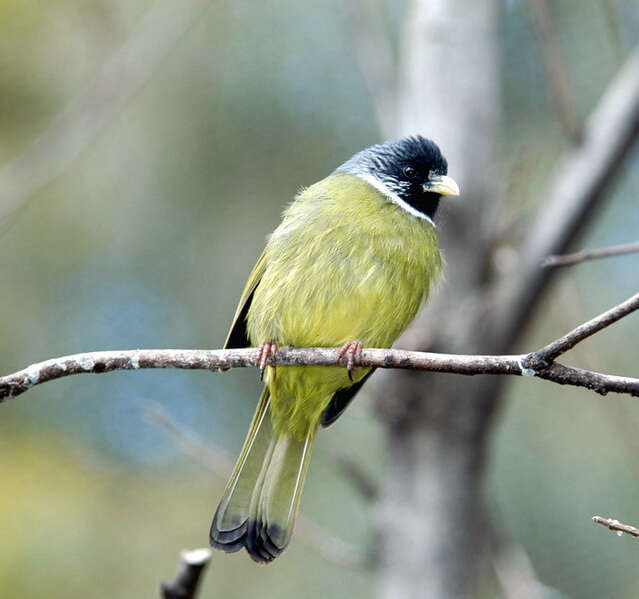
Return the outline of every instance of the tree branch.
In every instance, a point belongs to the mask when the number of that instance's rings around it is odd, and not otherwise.
[[[227,370],[233,368],[256,367],[258,347],[226,350],[178,349],[147,349],[88,352],[59,357],[34,364],[22,370],[0,378],[0,402],[20,395],[37,385],[68,376],[80,374],[99,374],[121,370],[154,369]],[[530,359],[536,353],[507,355],[467,355],[370,348],[362,351],[361,366],[391,369],[404,369],[467,375],[479,374],[533,376],[559,384],[583,387],[604,395],[610,392],[639,396],[639,379],[600,373],[576,368],[558,363],[544,364]],[[277,354],[277,366],[334,366],[337,362],[339,348],[298,348],[282,347]]]
[[[366,367],[409,369],[467,375],[484,374],[534,376],[559,384],[583,387],[604,395],[610,392],[639,396],[639,379],[605,374],[576,368],[554,362],[554,358],[564,353],[581,341],[626,316],[639,308],[639,293],[580,326],[536,352],[514,355],[463,355],[387,349],[363,349],[359,365]],[[180,369],[200,369],[213,371],[244,367],[257,367],[258,348],[222,350],[150,349],[102,351],[69,355],[34,364],[22,370],[0,378],[0,401],[20,395],[36,385],[67,376],[79,374],[98,374],[120,370],[155,369],[173,368]],[[277,352],[276,363],[280,366],[333,366],[338,362],[339,348],[301,348],[283,347]],[[274,364],[272,356],[269,363]]]
[[[182,551],[179,569],[174,581],[161,584],[160,595],[162,599],[193,599],[196,595],[200,579],[213,554],[209,548]]]
[[[613,531],[617,532],[617,534],[621,536],[624,533],[631,535],[631,536],[639,538],[639,528],[629,525],[621,523],[618,520],[610,518],[605,518],[598,516],[593,516],[592,520],[594,523],[602,525]]]
[[[555,255],[548,256],[542,263],[542,267],[547,268],[570,266],[586,261],[609,257],[622,255],[639,252],[639,241],[630,243],[588,250],[583,250],[575,253]]]
[[[571,349],[577,344],[589,337],[614,323],[633,312],[639,309],[639,292],[627,300],[581,325],[577,327],[568,333],[537,351],[532,354],[532,358],[533,362],[551,362],[556,358]]]

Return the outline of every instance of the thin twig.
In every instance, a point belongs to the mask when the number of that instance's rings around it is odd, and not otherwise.
[[[231,473],[233,466],[233,461],[224,451],[213,445],[209,441],[205,442],[192,430],[176,422],[157,405],[147,406],[142,409],[143,416],[152,424],[162,430],[181,451],[198,462],[214,474],[222,478],[227,478]],[[303,513],[299,513],[297,524],[297,536],[308,546],[316,550],[325,559],[342,567],[365,568],[368,564],[364,556],[353,546],[322,528]]]
[[[610,518],[605,518],[598,516],[593,516],[592,521],[597,524],[604,526],[620,535],[624,533],[631,535],[631,536],[639,538],[639,528],[629,525],[621,523],[618,520]]]
[[[639,241],[630,243],[588,250],[583,250],[575,253],[555,255],[548,256],[542,263],[542,267],[551,268],[569,266],[586,261],[614,256],[622,255],[639,252]]]
[[[209,548],[182,551],[179,569],[174,580],[169,583],[161,583],[160,596],[163,599],[193,599],[196,595],[200,579],[213,554]]]
[[[550,82],[558,114],[566,133],[575,144],[580,144],[582,130],[576,103],[573,92],[570,86],[568,73],[558,39],[549,14],[548,7],[545,0],[527,0],[533,21],[535,31],[540,43],[547,75]]]
[[[559,356],[568,351],[577,344],[635,311],[639,308],[639,292],[627,300],[577,327],[568,333],[537,351],[533,355],[534,362],[550,362]]]

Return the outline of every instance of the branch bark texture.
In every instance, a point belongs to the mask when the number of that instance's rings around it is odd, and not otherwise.
[[[0,402],[20,395],[37,385],[64,377],[81,374],[100,374],[124,370],[153,369],[179,369],[221,371],[233,368],[258,367],[258,348],[224,350],[180,349],[146,349],[99,351],[64,356],[33,364],[22,370],[0,378]],[[545,363],[534,358],[537,353],[512,355],[476,355],[448,354],[372,348],[362,350],[360,365],[364,367],[413,370],[465,375],[510,375],[536,377],[560,384],[583,387],[604,395],[610,392],[639,396],[639,379],[600,373],[576,368],[555,362]],[[337,362],[339,348],[280,348],[277,357],[276,366],[334,366]]]
[[[548,257],[542,262],[542,266],[548,268],[571,266],[586,261],[629,254],[639,252],[639,241],[630,243],[588,250],[584,250],[577,252],[568,254],[552,255]]]
[[[605,518],[598,516],[593,516],[592,521],[597,524],[607,527],[611,531],[617,532],[618,535],[627,534],[634,537],[639,538],[639,528],[626,524],[624,524],[615,519],[609,518]]]

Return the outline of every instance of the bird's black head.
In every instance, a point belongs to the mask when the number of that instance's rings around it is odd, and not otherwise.
[[[447,174],[447,162],[434,142],[420,136],[412,136],[396,141],[391,141],[372,146],[358,153],[337,169],[340,172],[345,172],[362,178],[375,187],[393,202],[414,216],[432,221],[439,205],[439,201],[442,196],[459,195],[459,187]]]

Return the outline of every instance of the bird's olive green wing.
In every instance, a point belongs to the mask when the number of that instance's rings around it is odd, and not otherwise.
[[[223,349],[241,348],[250,346],[250,341],[248,337],[246,321],[247,316],[254,293],[266,269],[267,262],[265,252],[263,252],[252,271],[243,291],[234,316],[233,321],[228,334]]]
[[[350,404],[354,397],[364,384],[374,372],[376,368],[371,368],[371,370],[360,380],[349,387],[341,389],[334,394],[330,402],[323,412],[321,418],[321,425],[325,428],[334,423]]]

